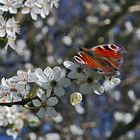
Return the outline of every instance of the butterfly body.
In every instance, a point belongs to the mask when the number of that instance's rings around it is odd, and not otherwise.
[[[84,64],[87,65],[97,71],[103,74],[109,75],[113,75],[122,67],[123,61],[123,55],[124,49],[116,45],[112,44],[109,44],[105,45],[100,45],[93,47],[89,49],[85,48],[80,48],[80,51],[74,57],[75,61],[80,64]]]

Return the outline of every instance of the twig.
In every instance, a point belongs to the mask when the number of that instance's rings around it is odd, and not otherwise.
[[[109,24],[101,26],[102,27],[99,27],[95,34],[92,35],[87,41],[84,45],[84,47],[89,48],[93,47],[93,46],[98,44],[98,39],[103,36],[107,36],[106,35],[111,28],[116,24],[121,17],[125,15],[125,12],[126,14],[128,10],[131,5],[135,4],[138,0],[126,0],[124,5],[122,5],[121,9],[123,9],[119,12],[118,12],[110,18],[110,22],[111,21]]]
[[[12,107],[12,105],[22,105],[23,106],[30,102],[34,99],[37,99],[39,97],[35,97],[33,98],[26,98],[20,101],[16,101],[11,103],[12,102],[3,103],[5,102],[1,103],[3,102],[0,102],[0,106],[5,106]]]
[[[140,109],[139,109],[134,118],[131,122],[123,126],[117,126],[114,130],[111,135],[107,140],[115,140],[119,138],[119,137],[123,135],[127,132],[134,128],[139,122],[140,124]]]

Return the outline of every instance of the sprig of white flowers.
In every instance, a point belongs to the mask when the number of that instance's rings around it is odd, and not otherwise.
[[[20,0],[0,0],[0,38],[4,38],[4,41],[7,42],[4,48],[5,48],[5,52],[7,50],[8,46],[15,50],[16,50],[16,43],[15,45],[16,38],[16,34],[18,34],[20,33],[20,29],[19,26],[18,21],[16,21],[14,17],[7,19],[5,18],[8,18],[4,16],[4,13],[8,12],[13,15],[18,13],[18,9],[20,8],[22,9],[21,12],[23,15],[30,14],[32,19],[35,20],[37,20],[39,14],[42,18],[46,18],[54,7],[57,8],[58,8],[59,4],[59,0],[24,0],[26,1]]]
[[[94,93],[98,95],[100,95],[107,89],[107,85],[111,90],[113,88],[120,83],[120,79],[118,78],[110,78],[112,79],[107,78],[104,80],[103,76],[99,74],[93,70],[87,67],[82,66],[69,61],[64,61],[64,66],[72,71],[68,74],[68,78],[66,78],[66,74],[64,73],[60,67],[56,66],[53,68],[48,67],[43,70],[41,68],[37,68],[34,72],[31,72],[30,70],[26,72],[26,71],[19,70],[17,71],[17,75],[12,77],[8,79],[2,78],[0,86],[0,98],[4,98],[5,102],[10,102],[21,101],[24,99],[28,98],[32,94],[30,91],[30,83],[35,83],[39,88],[40,86],[40,90],[36,90],[38,91],[32,95],[33,97],[37,96],[39,98],[33,102],[38,101],[40,108],[41,106],[41,102],[47,102],[47,100],[53,96],[54,97],[60,97],[64,95],[65,94],[65,90],[66,88],[71,86],[71,82],[76,81],[76,83],[79,87],[79,92],[83,94]],[[42,101],[42,96],[44,96],[43,100]],[[72,102],[73,98],[71,101]],[[35,106],[37,105],[36,103]]]
[[[2,107],[0,107],[0,113],[1,111],[0,120],[0,124],[1,128],[2,126],[6,127],[9,126],[9,127],[6,131],[7,135],[9,135],[13,137],[13,139],[16,139],[20,131],[23,127],[24,125],[24,121],[25,121],[32,125],[35,124],[33,125],[38,125],[40,122],[38,118],[28,110],[24,108],[18,108],[18,106],[13,106],[10,108],[6,106]]]
[[[60,67],[56,66],[53,68],[48,67],[43,70],[40,68],[36,68],[32,73],[29,69],[26,73],[26,71],[19,70],[17,71],[17,75],[12,77],[8,79],[4,78],[1,79],[0,90],[0,105],[5,106],[19,105],[17,104],[22,105],[30,108],[31,107],[35,108],[38,110],[37,115],[41,118],[47,116],[57,117],[57,111],[55,110],[55,106],[61,98],[60,97],[64,95],[67,88],[72,86],[73,84],[70,83],[74,82],[75,85],[76,83],[76,88],[74,92],[70,95],[70,100],[71,104],[75,106],[75,105],[80,104],[82,100],[82,96],[85,94],[96,93],[94,94],[101,95],[107,88],[107,87],[111,89],[113,88],[120,83],[120,79],[115,77],[110,79],[106,77],[106,80],[104,80],[103,76],[99,74],[93,70],[87,67],[76,64],[70,61],[64,61],[64,66],[70,70],[71,70],[66,77],[66,75]],[[7,130],[7,134],[12,135],[13,133],[13,137],[17,137],[17,132],[14,131],[19,128],[17,128],[13,128],[9,130]],[[34,106],[29,106],[28,102],[32,102]],[[33,89],[35,88],[29,85],[35,85],[36,89],[36,90]],[[23,126],[23,125],[18,129],[20,130]],[[20,121],[21,123],[22,124],[21,119]],[[79,91],[78,89],[79,86]],[[5,124],[0,124],[3,125]]]

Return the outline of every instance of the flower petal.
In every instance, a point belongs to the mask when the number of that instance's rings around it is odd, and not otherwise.
[[[57,114],[56,110],[52,107],[49,107],[46,109],[49,116],[56,117],[57,115]]]
[[[38,114],[39,118],[43,118],[45,115],[46,114],[46,110],[45,109],[41,107],[37,113],[37,116]]]
[[[94,93],[98,95],[100,95],[104,93],[104,87],[102,86],[101,85],[98,89],[94,90]]]
[[[6,34],[5,29],[0,29],[0,37],[4,37]]]
[[[92,92],[92,85],[88,84],[89,83],[85,83],[81,85],[80,88],[80,92],[83,94],[87,94]]]
[[[6,88],[10,88],[9,87],[7,79],[3,78],[1,79],[2,87]]]
[[[65,92],[63,88],[59,86],[57,86],[54,90],[55,94],[58,96],[63,96]]]
[[[77,80],[80,81],[85,81],[85,75],[82,73],[77,73],[76,76]]]
[[[49,80],[53,80],[54,78],[54,71],[49,67],[48,67],[44,69],[44,73]]]
[[[54,73],[54,79],[56,80],[61,77],[61,68],[57,66],[56,65],[53,69]]]
[[[39,107],[37,106],[41,106],[41,102],[37,99],[33,100],[32,99],[33,105]]]
[[[37,68],[35,71],[36,76],[38,77],[39,81],[43,82],[47,82],[48,80],[44,74],[41,68]]]
[[[37,90],[37,95],[40,99],[43,93],[44,94],[45,94],[43,90],[40,88]]]
[[[52,92],[52,87],[51,86],[47,88],[47,90],[46,94],[47,98],[50,97],[50,96]]]
[[[21,14],[27,14],[31,11],[30,10],[28,7],[24,7],[21,12],[23,13]]]
[[[50,106],[54,106],[58,103],[58,99],[55,97],[50,97],[47,101],[48,105]]]
[[[1,25],[5,25],[5,21],[6,22],[3,17],[4,16],[0,16],[0,23]]]
[[[17,9],[13,7],[11,7],[10,6],[9,11],[11,14],[16,14],[17,13]]]
[[[74,63],[70,61],[64,61],[63,65],[68,69],[72,70],[76,68],[76,67],[75,63]]]
[[[7,0],[0,0],[0,3],[4,5],[7,5],[8,4]]]
[[[45,94],[42,94],[41,98],[40,98],[42,102],[45,102],[47,97],[46,96]]]
[[[50,86],[50,82],[45,82],[39,83],[35,82],[44,89],[48,89]]]
[[[68,77],[72,79],[76,79],[76,74],[77,74],[76,70],[71,71],[68,75]]]
[[[36,12],[32,10],[30,13],[33,20],[37,20],[37,13]]]
[[[59,80],[58,83],[64,87],[68,87],[71,83],[70,79],[66,78],[63,78]]]
[[[112,78],[110,82],[110,84],[114,85],[115,86],[119,85],[121,81],[119,78]]]

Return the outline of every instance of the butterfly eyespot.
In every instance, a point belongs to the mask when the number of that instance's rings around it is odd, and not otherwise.
[[[119,51],[123,50],[122,49],[122,48],[113,44],[110,46],[112,50]]]
[[[110,44],[109,43],[107,47],[112,50],[116,50],[118,48],[114,45]]]
[[[114,45],[111,45],[112,50],[113,49],[114,49],[118,48]]]

